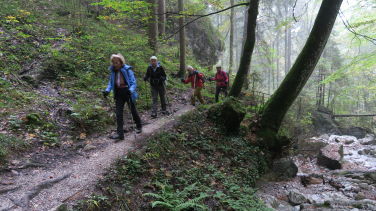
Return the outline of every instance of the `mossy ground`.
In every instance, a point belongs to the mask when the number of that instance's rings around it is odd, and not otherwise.
[[[200,108],[183,117],[173,129],[161,133],[149,139],[145,147],[138,152],[129,154],[118,161],[99,184],[97,194],[86,200],[82,201],[76,209],[83,210],[209,210],[267,210],[263,203],[255,197],[253,188],[256,181],[265,171],[267,167],[267,157],[259,148],[254,146],[241,135],[233,136],[227,136],[222,130],[206,118],[207,112],[204,108]]]

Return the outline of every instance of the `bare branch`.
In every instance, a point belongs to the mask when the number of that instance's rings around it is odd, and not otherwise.
[[[295,10],[297,3],[298,0],[295,0],[295,2],[293,6],[293,19],[296,21],[294,22],[298,22],[295,16]]]
[[[204,17],[205,17],[216,14],[223,12],[235,7],[242,6],[247,6],[250,4],[248,3],[239,3],[241,4],[237,4],[227,8],[214,12],[199,16],[196,18],[188,22],[181,27],[171,35],[168,37],[164,39],[167,40],[173,37],[175,37],[173,36],[181,31],[179,30],[181,30],[188,25]]]
[[[355,31],[354,27],[352,27],[350,23],[346,20],[342,11],[340,9],[339,14],[340,18],[344,25],[347,30],[355,35],[355,37],[361,37],[365,39],[375,45],[376,45],[376,39],[363,34],[361,34]]]

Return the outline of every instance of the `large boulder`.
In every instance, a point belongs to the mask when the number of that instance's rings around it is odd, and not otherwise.
[[[318,165],[320,165],[332,170],[339,169],[343,168],[342,167],[343,151],[343,145],[335,144],[330,144],[325,147],[321,149],[319,154],[317,160]]]
[[[224,44],[218,31],[212,24],[209,18],[204,18],[194,22],[188,25],[187,28],[188,45],[190,46],[197,61],[203,66],[211,66],[216,64],[221,54],[224,49]]]
[[[329,138],[329,142],[334,142],[343,144],[348,145],[353,144],[351,143],[357,142],[357,138],[353,136],[344,135],[340,136],[336,135],[331,135]]]
[[[281,179],[292,178],[296,176],[298,172],[298,168],[297,166],[291,158],[281,158],[283,159],[276,160],[274,161],[272,169],[273,173]]]
[[[376,142],[375,135],[371,134],[367,134],[364,138],[360,139],[359,138],[359,142],[363,145],[376,145]]]
[[[354,136],[355,137],[359,139],[365,138],[367,134],[372,134],[372,131],[370,129],[366,128],[359,127],[353,126],[345,128],[340,128],[341,133],[344,135]]]
[[[329,144],[326,139],[320,138],[314,138],[316,137],[308,139],[303,139],[298,141],[298,151],[302,153],[316,156],[320,151],[321,149]]]
[[[327,133],[332,134],[336,134],[340,135],[341,133],[340,129],[339,131],[339,126],[337,122],[333,119],[333,115],[332,112],[327,109],[323,107],[321,107],[312,113],[312,121],[316,132],[319,134]]]
[[[210,108],[208,114],[208,118],[210,119],[218,125],[223,127],[227,134],[228,133],[235,133],[239,132],[240,124],[244,118],[246,112],[244,107],[243,106],[236,98],[230,97],[223,102],[215,105]]]
[[[307,198],[302,194],[296,191],[290,191],[289,196],[288,194],[288,199],[291,204],[295,206],[298,205],[302,204],[306,202],[307,202]]]

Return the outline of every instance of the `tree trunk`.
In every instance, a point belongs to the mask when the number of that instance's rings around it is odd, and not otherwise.
[[[287,144],[277,139],[277,134],[283,119],[288,110],[307,82],[321,56],[331,32],[343,0],[323,0],[312,30],[304,47],[295,62],[293,66],[279,87],[267,103],[261,113],[261,118],[259,122],[260,128],[257,133],[258,137],[265,141],[264,143],[269,149],[280,150],[283,144]]]
[[[178,77],[183,77],[185,73],[186,63],[186,49],[185,32],[185,28],[182,28],[179,33],[180,52],[180,69],[178,73]],[[178,11],[181,12],[184,10],[184,4],[183,0],[178,0]],[[180,17],[179,18],[179,28],[183,27],[184,23],[184,17],[182,16]]]
[[[233,60],[234,42],[234,8],[231,8],[230,17],[230,36],[229,59],[229,76],[231,77],[233,66]],[[230,0],[230,3],[232,7],[234,4],[234,0]]]
[[[241,48],[241,52],[243,52],[245,43],[247,36],[248,17],[248,11],[249,7],[246,7],[244,14],[244,18],[243,35],[242,44]],[[244,86],[245,89],[248,90],[250,86],[250,82],[249,78],[250,78],[249,74],[249,70],[248,68],[245,81]],[[238,66],[238,70],[239,68],[241,66]]]
[[[165,34],[166,24],[166,4],[165,0],[158,0],[158,23],[159,23],[158,27],[159,31],[159,35],[162,36]]]
[[[276,85],[279,86],[279,82],[280,80],[279,75],[280,71],[279,68],[280,70],[279,53],[279,35],[277,35],[277,40],[276,38],[277,43],[276,50]]]
[[[291,35],[291,25],[287,30],[287,44],[288,42],[287,49],[287,58],[286,56],[287,64],[287,69],[289,70],[291,67],[291,56],[292,50]]]
[[[232,87],[230,91],[229,95],[232,96],[238,97],[240,95],[242,87],[244,82],[247,77],[249,71],[251,59],[253,51],[255,45],[256,35],[256,24],[258,12],[259,2],[259,0],[250,0],[250,5],[248,11],[248,23],[246,28],[247,32],[247,36],[245,42],[240,63],[239,68],[237,73]]]
[[[149,0],[150,6],[150,11],[149,30],[149,44],[151,48],[154,52],[155,55],[157,51],[157,43],[158,29],[157,12],[157,0]]]

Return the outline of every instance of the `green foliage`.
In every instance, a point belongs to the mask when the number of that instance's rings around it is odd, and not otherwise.
[[[16,137],[3,134],[0,134],[0,164],[2,164],[4,163],[11,152],[15,152],[23,150],[29,145],[22,140]]]
[[[59,144],[59,141],[58,134],[54,132],[48,131],[44,131],[40,134],[40,138],[43,140],[43,144],[46,146],[55,146]]]
[[[243,188],[236,184],[230,183],[226,183],[226,187],[228,191],[225,191],[228,193],[225,193],[221,191],[217,191],[214,195],[215,198],[219,199],[220,202],[224,204],[228,205],[228,207],[234,210],[247,210],[252,207],[252,210],[261,210],[259,211],[274,210],[268,208],[264,206],[262,201],[255,196],[255,194],[256,190],[252,188],[248,187]]]
[[[80,130],[92,132],[98,130],[103,130],[106,125],[112,122],[109,114],[104,107],[100,106],[100,100],[96,100],[90,99],[84,96],[76,101],[78,102],[73,105],[73,113],[70,115],[75,124]]]
[[[100,5],[105,7],[114,9],[117,13],[110,16],[102,16],[102,18],[107,20],[110,19],[120,19],[125,17],[129,18],[140,19],[143,21],[148,20],[148,16],[144,15],[148,13],[148,9],[150,4],[145,1],[140,1],[136,0],[130,1],[106,0],[101,0],[101,1],[97,3],[93,3],[92,5]]]
[[[189,185],[180,191],[174,189],[172,185],[167,184],[163,184],[159,182],[156,182],[156,186],[160,189],[159,193],[146,193],[142,195],[150,197],[157,199],[151,203],[152,207],[154,208],[158,207],[168,209],[166,210],[179,211],[188,209],[203,210],[208,210],[208,207],[201,203],[203,202],[201,201],[208,197],[208,195],[204,193],[200,193],[198,196],[194,196],[196,188],[196,184]]]
[[[108,197],[101,195],[93,195],[88,198],[88,199],[80,201],[77,208],[78,210],[93,211],[99,211],[105,209],[109,206],[108,201],[109,200]]]

